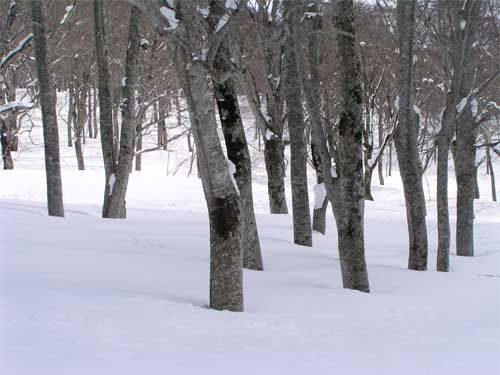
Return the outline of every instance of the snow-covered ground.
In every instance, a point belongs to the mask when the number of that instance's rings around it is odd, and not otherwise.
[[[173,144],[171,152],[144,153],[143,172],[132,172],[127,199],[128,220],[106,220],[99,218],[104,181],[98,140],[87,140],[85,151],[87,170],[77,172],[74,150],[65,146],[65,130],[61,122],[61,148],[66,219],[46,217],[43,156],[38,125],[32,132],[33,145],[24,132],[20,152],[15,155],[15,171],[0,171],[0,374],[239,374],[500,374],[500,205],[490,201],[489,178],[480,170],[481,199],[476,201],[476,258],[451,257],[452,273],[434,272],[436,252],[435,178],[432,169],[426,176],[430,254],[429,272],[407,271],[407,230],[402,190],[398,174],[386,179],[386,186],[379,186],[374,178],[374,201],[366,204],[366,251],[372,293],[366,294],[342,289],[333,219],[329,213],[326,237],[315,233],[313,249],[293,245],[291,215],[269,216],[262,158],[252,140],[255,204],[265,267],[265,272],[244,271],[245,313],[216,312],[208,309],[209,250],[206,210],[200,182],[195,173],[187,178],[188,161],[172,176],[174,167],[188,156],[184,139]],[[455,224],[455,199],[451,199],[452,232]],[[450,196],[455,194],[453,177],[450,173]],[[246,116],[251,140],[251,119]]]

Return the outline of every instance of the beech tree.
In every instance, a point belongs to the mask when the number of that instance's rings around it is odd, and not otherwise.
[[[416,0],[397,0],[397,20],[399,44],[399,96],[398,100],[399,112],[399,124],[394,135],[400,173],[402,178],[405,197],[409,237],[409,255],[408,268],[414,270],[427,270],[427,256],[428,258],[425,197],[422,184],[422,167],[417,149],[418,129],[418,117],[415,111],[414,60],[415,28],[415,16]]]
[[[40,88],[40,100],[42,116],[45,162],[47,189],[48,212],[50,216],[64,216],[63,194],[60,167],[59,140],[56,109],[56,97],[49,67],[49,61],[47,55],[47,42],[46,35],[45,20],[42,3],[38,0],[30,0],[34,44],[34,48],[39,88]]]
[[[312,246],[312,233],[307,180],[307,152],[305,134],[305,126],[303,114],[301,80],[299,69],[299,58],[301,43],[299,38],[300,32],[301,18],[304,12],[303,2],[286,0],[284,4],[284,15],[288,28],[288,37],[286,38],[284,58],[286,70],[285,75],[285,89],[287,120],[290,137],[290,143],[291,163],[290,167],[291,173],[292,201],[293,213],[294,243],[306,246]]]

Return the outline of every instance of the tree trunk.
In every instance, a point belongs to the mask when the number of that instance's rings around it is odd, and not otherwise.
[[[68,147],[73,147],[72,130],[72,121],[74,117],[74,92],[73,85],[70,83],[68,90],[69,103],[68,107],[67,128],[67,141]]]
[[[93,133],[93,126],[92,122],[93,118],[93,113],[92,100],[91,91],[89,90],[87,94],[88,104],[88,137],[90,138],[94,138]]]
[[[49,69],[49,63],[47,55],[47,44],[45,28],[45,21],[40,0],[30,0],[31,7],[32,25],[34,37],[34,51],[36,62],[36,67],[40,92],[39,94],[42,116],[45,161],[47,188],[48,214],[51,216],[57,216],[64,217],[63,194],[60,167],[59,142],[56,111],[56,98]]]
[[[187,102],[192,129],[196,146],[200,173],[209,215],[210,233],[210,308],[218,310],[243,311],[243,283],[240,212],[237,189],[231,178],[228,162],[224,155],[218,136],[213,103],[213,98],[210,94],[207,71],[202,60],[192,58],[201,54],[199,38],[203,37],[203,32],[196,24],[187,21],[194,18],[197,11],[195,5],[190,2],[177,2],[178,19],[183,20],[179,32],[182,37],[183,42],[177,45],[180,57],[177,61],[177,70]]]
[[[319,59],[320,53],[320,32],[322,28],[322,18],[318,16],[309,19],[312,29],[309,33],[308,42],[308,62],[309,70],[307,75],[305,72],[305,64],[301,62],[301,75],[304,82],[304,88],[307,106],[310,117],[311,125],[311,154],[314,168],[316,172],[315,200],[312,229],[320,233],[325,234],[326,230],[326,214],[328,206],[328,200],[325,191],[321,153],[321,142],[320,137],[324,134],[317,129],[323,129],[323,123],[322,116],[319,67],[320,63]],[[319,4],[313,3],[308,4],[308,11],[319,15],[321,10]]]
[[[264,151],[265,163],[268,180],[268,194],[271,214],[288,214],[285,191],[285,186],[284,179],[285,175],[284,156],[284,146],[281,135],[274,135],[269,138],[264,140]]]
[[[187,101],[198,155],[201,177],[209,214],[210,228],[210,308],[218,310],[243,311],[242,264],[240,215],[237,193],[232,183],[224,155],[218,138],[214,113],[207,80],[207,75],[200,61],[193,61],[189,69],[185,69],[186,63],[180,63],[178,67]],[[184,62],[192,60],[192,54],[188,51],[184,51]]]
[[[443,114],[441,124],[441,129],[438,135],[438,151],[437,174],[437,200],[438,238],[437,261],[437,271],[445,272],[449,272],[449,258],[450,236],[449,214],[448,201],[448,162],[449,154],[450,132],[453,126],[455,111],[453,105],[454,102],[451,94],[447,93],[447,106]]]
[[[415,0],[397,0],[397,11],[398,31],[400,53],[399,70],[399,124],[394,137],[399,167],[404,189],[409,236],[409,255],[408,268],[414,270],[426,270],[428,253],[427,246],[427,239],[425,199],[422,182],[422,168],[419,158],[417,146],[418,128],[417,117],[414,111],[414,83],[413,60],[414,52],[415,12],[416,4]]]
[[[80,92],[75,95],[74,100],[75,98],[76,116],[74,119],[75,145],[75,152],[77,160],[78,170],[85,170],[83,151],[82,139],[84,136],[84,125],[87,116],[85,108],[86,106],[86,99],[85,94],[82,88],[80,88]]]
[[[473,118],[470,105],[467,105],[463,111],[457,123],[456,140],[456,149],[455,166],[457,186],[457,212],[456,235],[456,245],[457,255],[462,256],[474,256],[473,226],[474,214],[474,195],[475,155],[475,142],[476,138]]]
[[[341,111],[339,123],[338,170],[340,195],[339,210],[336,215],[340,260],[344,288],[356,289],[365,292],[369,292],[369,286],[364,249],[364,206],[363,189],[362,130],[362,96],[360,80],[360,63],[357,55],[354,22],[354,7],[353,0],[339,0],[334,15],[334,23],[337,29],[336,38],[340,64],[340,71]]]
[[[234,174],[238,187],[239,192],[241,232],[243,259],[243,266],[248,269],[263,270],[263,265],[253,203],[251,163],[244,127],[241,117],[235,84],[233,78],[221,79],[224,73],[231,70],[230,61],[231,57],[227,39],[221,43],[215,57],[214,66],[214,88],[216,100],[229,160],[234,164],[236,170]],[[224,4],[220,1],[211,3],[211,12],[215,15],[212,24],[214,29],[226,10]]]
[[[120,149],[118,157],[118,162],[115,169],[115,173],[110,181],[110,191],[109,206],[105,217],[114,218],[126,218],[126,206],[125,199],[134,152],[134,143],[136,122],[135,99],[135,91],[137,78],[138,58],[140,42],[139,33],[139,20],[140,12],[137,7],[131,6],[129,26],[128,45],[125,69],[126,84],[123,88],[122,115],[122,124],[120,138]]]
[[[473,13],[475,9],[478,13],[479,8],[474,6],[473,2],[469,2],[462,8],[458,2],[441,1],[438,8],[440,21],[450,20],[451,32],[448,37],[451,48],[451,77],[450,88],[446,95],[446,105],[442,116],[441,129],[438,135],[437,195],[438,221],[438,232],[437,271],[449,272],[449,258],[450,236],[448,200],[448,168],[449,148],[456,117],[456,107],[459,100],[459,93],[465,92],[465,73],[470,65],[471,55],[474,18],[479,15]],[[448,70],[448,51],[445,51],[443,57],[444,64]],[[447,35],[442,35],[440,39],[446,40]],[[476,171],[474,159],[474,173]],[[464,21],[466,25],[462,28]],[[444,44],[443,48],[448,47]]]
[[[136,152],[135,161],[135,170],[137,171],[141,171],[142,169],[142,155],[140,152],[142,149],[142,125],[140,122],[136,124],[136,136],[135,149],[137,153]]]
[[[378,140],[379,148],[382,147],[384,136],[384,125],[383,114],[382,109],[379,109],[378,114]],[[385,183],[383,173],[383,155],[378,162],[378,163],[377,167],[378,171],[379,184],[383,186]]]
[[[108,217],[108,212],[110,200],[110,188],[111,176],[115,177],[116,159],[115,143],[113,127],[113,114],[110,81],[107,59],[107,52],[105,46],[105,40],[104,21],[102,5],[102,0],[94,0],[93,5],[94,27],[95,46],[96,52],[98,83],[99,116],[100,120],[100,133],[105,175],[105,184],[102,215],[104,218]]]
[[[290,136],[291,170],[292,203],[293,213],[294,241],[295,244],[306,246],[312,246],[312,233],[307,181],[307,155],[306,142],[304,133],[305,127],[303,115],[301,86],[296,48],[300,43],[298,37],[301,13],[303,13],[301,3],[288,0],[284,2],[285,10],[285,17],[289,30],[289,35],[286,42],[284,59],[286,68],[286,72],[285,91],[288,127]]]
[[[10,170],[14,169],[14,165],[11,153],[12,134],[12,130],[10,124],[9,118],[4,119],[0,117],[0,128],[1,148],[3,164],[3,170]]]

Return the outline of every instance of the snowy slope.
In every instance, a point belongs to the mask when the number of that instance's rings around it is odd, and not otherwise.
[[[98,141],[87,140],[86,150],[87,171],[77,171],[73,151],[64,146],[64,124],[61,124],[61,152],[63,156],[63,179],[67,218],[46,217],[42,149],[24,136],[22,151],[16,155],[16,170],[0,172],[0,374],[290,374],[496,374],[500,373],[500,205],[489,201],[488,176],[480,175],[482,198],[476,202],[476,258],[451,257],[452,273],[435,273],[436,230],[433,170],[427,176],[430,255],[429,272],[407,271],[407,232],[403,197],[398,175],[388,178],[386,186],[374,185],[375,202],[366,202],[366,248],[372,294],[342,290],[333,220],[330,214],[325,236],[314,234],[314,249],[293,245],[291,216],[268,216],[264,168],[256,150],[252,148],[256,180],[254,186],[256,209],[265,267],[265,272],[244,271],[245,313],[216,312],[207,309],[209,266],[207,217],[200,181],[181,168],[176,176],[166,176],[166,152],[144,154],[144,171],[132,173],[127,201],[129,218],[124,221],[99,218],[104,181]],[[172,153],[187,155],[181,140]],[[41,141],[38,127],[31,134],[36,144]],[[452,229],[455,221],[455,201],[451,198]],[[454,196],[454,178],[450,178],[450,196]]]

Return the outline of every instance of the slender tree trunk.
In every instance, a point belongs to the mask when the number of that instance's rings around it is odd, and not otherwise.
[[[39,93],[42,114],[42,118],[47,189],[48,214],[51,216],[57,216],[64,217],[63,195],[60,166],[59,143],[56,110],[56,98],[49,68],[49,63],[47,55],[47,45],[45,23],[41,2],[38,0],[30,0],[31,7],[32,25],[34,37],[34,51],[40,94]]]
[[[296,48],[300,44],[298,36],[301,15],[303,11],[301,2],[293,2],[290,0],[286,0],[284,4],[285,6],[285,17],[289,30],[289,35],[285,46],[286,86],[285,91],[288,127],[290,135],[292,203],[293,211],[294,243],[299,245],[308,246],[312,246],[312,232],[307,181],[307,153],[305,135],[304,136],[305,127],[303,115],[301,86]]]
[[[467,105],[457,122],[456,149],[455,167],[457,186],[457,212],[456,237],[457,255],[462,256],[474,256],[473,226],[474,216],[474,207],[475,145],[476,135],[475,137],[474,122],[470,105]]]
[[[136,124],[136,137],[135,148],[136,152],[135,161],[135,170],[137,171],[141,171],[142,169],[142,153],[139,152],[142,150],[143,139],[142,136],[142,125],[140,122]]]
[[[105,36],[102,0],[94,0],[93,5],[94,27],[94,31],[96,55],[97,64],[99,109],[100,127],[101,142],[105,174],[105,183],[102,216],[106,218],[108,214],[111,193],[111,182],[115,180],[116,160],[115,141],[113,127],[113,114],[110,81],[107,59],[107,52],[105,46]]]
[[[383,113],[382,109],[379,109],[378,114],[378,140],[379,148],[382,147],[384,136],[384,126]],[[384,185],[385,183],[383,173],[383,155],[378,162],[377,168],[378,170],[379,185]]]
[[[428,253],[427,246],[427,239],[425,199],[422,182],[422,168],[419,158],[417,146],[418,130],[417,116],[414,111],[414,84],[413,61],[414,52],[415,12],[416,4],[415,0],[397,0],[397,14],[400,55],[399,70],[399,124],[394,137],[400,172],[403,183],[406,205],[407,218],[409,234],[409,255],[408,268],[414,270],[426,270]]]
[[[87,94],[88,104],[88,137],[90,138],[94,138],[93,133],[93,123],[92,125],[93,113],[92,100],[91,91],[89,90]]]
[[[449,214],[448,201],[448,164],[449,152],[450,132],[452,128],[455,113],[452,100],[443,113],[441,127],[438,137],[438,151],[437,174],[437,188],[438,232],[437,267],[437,271],[445,272],[449,272],[449,258],[450,236]],[[447,99],[447,103],[452,99],[452,95],[448,92]]]
[[[139,33],[139,22],[140,12],[137,7],[131,5],[131,11],[129,25],[128,45],[125,70],[126,83],[123,88],[122,115],[122,124],[120,138],[120,149],[113,182],[109,192],[111,196],[109,201],[109,205],[106,217],[113,218],[126,218],[126,206],[125,199],[134,152],[134,143],[136,122],[135,97],[135,91],[137,78],[138,58],[140,42]]]
[[[458,256],[474,256],[474,238],[473,234],[475,183],[476,161],[476,153],[475,144],[477,131],[470,104],[466,106],[457,118],[456,127],[456,150],[455,167],[457,186],[457,211],[456,234],[456,248]],[[458,62],[462,64],[461,84],[458,88],[457,102],[469,94],[465,80],[470,81],[471,73],[468,61],[471,56],[472,45],[482,4],[481,0],[466,1],[462,8],[458,10],[457,23],[456,28],[461,29],[460,35],[463,39],[461,55],[462,59]],[[462,25],[457,25],[463,21],[465,25],[462,30]]]
[[[93,133],[94,139],[97,139],[98,133],[97,111],[98,106],[97,103],[97,90],[94,83],[94,87],[92,89],[92,96],[93,112],[92,110],[93,115],[93,119],[94,129]]]
[[[86,104],[86,98],[83,89],[80,89],[78,94],[75,95],[76,118],[74,118],[75,142],[75,152],[77,160],[78,170],[85,170],[83,150],[84,125],[87,116],[85,108]]]
[[[72,121],[74,117],[74,93],[73,84],[70,83],[68,90],[69,103],[68,107],[67,128],[67,139],[68,147],[73,147],[72,130]]]
[[[321,158],[321,144],[320,137],[324,134],[317,129],[323,129],[323,124],[322,117],[319,67],[320,45],[320,32],[322,28],[322,17],[317,16],[309,19],[312,29],[309,34],[308,41],[308,57],[309,74],[305,74],[305,64],[301,63],[302,78],[304,81],[304,89],[308,111],[310,115],[311,125],[311,152],[313,164],[316,172],[315,200],[312,229],[320,233],[325,234],[326,230],[326,214],[328,206],[328,200],[324,184],[323,169]],[[313,3],[308,4],[308,11],[319,15],[321,11],[319,4]]]
[[[336,35],[340,66],[340,76],[341,106],[342,110],[339,121],[338,170],[340,194],[339,211],[336,216],[340,259],[344,288],[356,289],[365,292],[369,292],[369,286],[364,249],[364,205],[363,190],[362,129],[362,96],[360,78],[360,63],[357,55],[354,22],[354,5],[353,0],[339,0],[334,15],[334,23],[338,31]]]
[[[474,7],[473,1],[466,3],[463,8],[458,2],[443,1],[437,4],[441,22],[452,22],[449,37],[451,48],[451,57],[452,63],[450,88],[446,95],[446,105],[443,113],[440,133],[438,135],[437,195],[438,221],[438,232],[437,271],[449,272],[449,258],[450,236],[448,200],[448,168],[449,148],[456,117],[456,106],[459,100],[458,93],[465,91],[465,85],[466,71],[470,65],[474,18],[479,15],[472,13],[480,9]],[[444,51],[443,59],[446,67],[448,59],[448,51]],[[446,35],[442,35],[442,39],[446,40]],[[475,160],[474,162],[474,173],[475,171]]]

